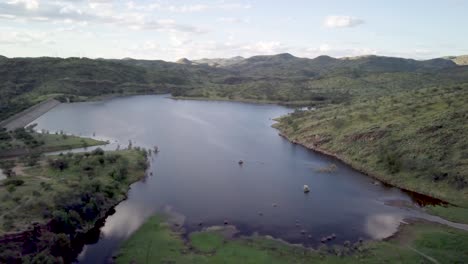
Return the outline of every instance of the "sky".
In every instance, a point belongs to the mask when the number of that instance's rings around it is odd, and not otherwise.
[[[445,56],[468,54],[468,0],[348,0],[257,0],[214,0],[210,1],[150,0],[0,0],[0,54],[9,57],[37,57],[41,56],[68,57],[159,59],[173,61],[182,58],[194,59],[277,54],[287,52],[296,56],[313,58],[320,55],[338,57],[366,55],[370,54],[420,59],[426,59]]]

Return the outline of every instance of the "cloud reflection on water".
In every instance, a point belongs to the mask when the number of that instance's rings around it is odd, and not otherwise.
[[[372,215],[367,218],[365,225],[365,229],[368,235],[373,239],[383,239],[388,237],[392,235],[397,231],[399,226],[403,221],[404,218],[403,215],[397,214],[375,214],[377,215]]]
[[[151,215],[155,213],[155,210],[148,210],[148,208],[144,208],[140,205],[136,204],[132,204],[128,202],[125,202],[116,208],[119,212],[118,214],[115,214],[107,218],[105,225],[101,229],[101,235],[107,238],[111,237],[120,238],[127,238],[142,225],[143,222]]]

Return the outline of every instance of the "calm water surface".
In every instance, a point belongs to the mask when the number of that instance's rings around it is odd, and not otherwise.
[[[274,122],[270,119],[289,113],[290,109],[272,105],[260,105],[226,102],[178,101],[159,96],[135,96],[96,102],[62,104],[36,120],[38,128],[80,135],[107,139],[112,142],[106,149],[115,149],[117,145],[127,146],[130,139],[137,146],[151,148],[156,144],[162,152],[152,157],[147,179],[132,185],[128,199],[117,206],[113,215],[109,216],[100,231],[100,238],[97,243],[86,245],[79,257],[81,263],[102,263],[109,259],[121,243],[133,233],[150,215],[169,207],[185,216],[185,227],[189,230],[199,229],[198,223],[202,221],[205,225],[222,225],[225,219],[239,228],[242,234],[258,233],[271,235],[291,242],[316,245],[322,237],[334,233],[338,236],[335,242],[340,243],[346,240],[355,241],[360,237],[374,239],[386,237],[392,233],[409,210],[385,205],[385,201],[402,200],[412,203],[411,197],[397,189],[373,184],[373,180],[335,160],[290,143],[278,135],[278,131],[270,127]],[[333,162],[339,167],[334,173],[319,173],[317,169],[328,165]],[[310,194],[303,194],[302,187],[306,183],[311,189]],[[241,158],[244,162],[243,167],[237,164]],[[301,234],[300,229],[308,230],[306,235]]]

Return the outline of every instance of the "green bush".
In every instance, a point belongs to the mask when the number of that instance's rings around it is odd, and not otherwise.
[[[3,184],[6,186],[12,185],[13,186],[20,186],[24,184],[24,180],[18,179],[9,179],[5,180]]]
[[[98,155],[103,156],[105,153],[103,149],[101,148],[97,148],[90,153],[95,156]]]

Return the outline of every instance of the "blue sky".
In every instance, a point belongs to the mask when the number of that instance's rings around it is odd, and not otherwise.
[[[173,61],[183,57],[191,59],[256,55],[288,52],[301,57],[314,57],[324,54],[337,57],[371,54],[423,59],[451,55],[468,54],[468,1],[458,0],[423,0],[399,1],[369,0],[343,1],[334,0],[320,1],[305,0],[271,1],[216,0],[212,1],[148,0],[0,0],[0,54],[11,57],[39,56],[124,58],[161,59]]]

